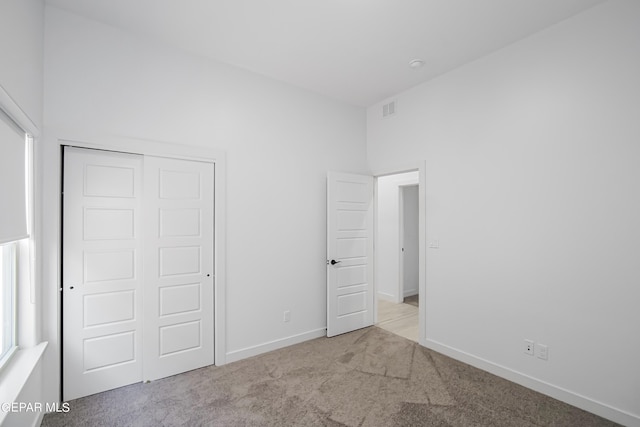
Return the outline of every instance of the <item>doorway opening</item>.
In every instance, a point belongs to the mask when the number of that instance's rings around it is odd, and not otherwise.
[[[420,301],[419,266],[419,171],[407,172],[377,177],[375,208],[376,212],[375,233],[375,271],[377,318],[376,326],[416,342],[419,342],[419,309]]]

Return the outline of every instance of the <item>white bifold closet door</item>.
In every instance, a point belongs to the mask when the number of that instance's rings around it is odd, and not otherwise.
[[[145,380],[150,380],[213,364],[213,202],[214,164],[208,163],[66,147],[64,157],[63,214],[63,399],[69,400]]]

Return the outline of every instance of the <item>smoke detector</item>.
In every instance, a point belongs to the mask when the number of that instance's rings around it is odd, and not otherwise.
[[[425,65],[425,61],[421,59],[414,59],[409,62],[409,67],[415,70],[416,69],[418,69]]]

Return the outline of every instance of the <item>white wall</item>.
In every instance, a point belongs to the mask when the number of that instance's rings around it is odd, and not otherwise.
[[[427,241],[439,240],[439,249],[427,249],[426,322],[427,345],[627,424],[640,425],[640,383],[638,326],[640,322],[640,268],[640,167],[640,1],[613,0],[398,96],[398,115],[392,119],[380,119],[381,104],[368,109],[368,159],[374,173],[399,167],[418,158],[426,159]],[[550,346],[548,362],[523,354],[524,338]]]
[[[401,262],[403,265],[401,268],[402,296],[403,298],[414,295],[419,293],[419,185],[401,186],[401,212],[402,217],[400,233],[402,233],[401,245],[403,250],[401,252]]]
[[[0,3],[0,85],[12,101],[12,106],[23,114],[23,119],[31,123],[19,123],[37,135],[42,125],[43,93],[43,60],[44,6],[42,0],[5,0]],[[33,346],[40,341],[39,290],[39,281],[34,277],[33,296],[29,286],[21,286],[18,292],[19,307],[18,334],[20,350],[3,370],[0,377],[1,402],[43,402],[42,383],[41,347],[37,349]],[[3,426],[32,425],[39,423],[42,413],[34,412],[10,413],[0,413],[0,422]],[[35,153],[36,168],[40,152],[39,140],[36,140]],[[36,242],[39,236],[39,225],[38,223],[32,233]]]
[[[11,96],[16,103],[39,128],[42,124],[43,96],[43,36],[44,8],[42,0],[3,0],[0,6],[0,58],[2,66],[0,66],[0,84]]]
[[[322,335],[326,326],[326,171],[333,170],[367,173],[365,109],[350,106],[226,65],[168,48],[119,30],[49,7],[46,11],[45,78],[45,133],[54,128],[57,135],[64,135],[64,131],[172,142],[224,150],[227,156],[227,315],[226,324],[228,361],[260,351],[291,339]],[[59,169],[56,141],[49,141],[50,161],[44,173],[50,183],[48,200],[50,248],[54,251],[58,223],[56,219]],[[46,262],[46,284],[52,291],[57,285],[57,255],[51,255]],[[49,320],[53,326],[58,315],[51,293]],[[283,310],[291,310],[291,322],[283,323]],[[55,335],[55,325],[48,331]]]
[[[400,204],[399,200],[400,186],[418,184],[418,171],[378,177],[376,190],[377,204],[377,211],[375,235],[375,275],[376,291],[378,298],[396,302],[402,302],[403,297],[400,292],[400,215]]]

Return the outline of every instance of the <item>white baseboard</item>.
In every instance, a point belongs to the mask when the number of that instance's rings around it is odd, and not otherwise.
[[[320,337],[326,336],[326,327],[295,335],[246,348],[229,352],[226,355],[226,359],[225,363],[229,363],[240,360],[285,347]]]
[[[417,295],[419,292],[418,288],[414,288],[416,289],[412,289],[404,290],[403,294],[405,298],[411,296]]]
[[[396,296],[394,295],[389,294],[381,292],[377,292],[377,298],[383,300],[393,302],[397,302],[396,300]]]
[[[640,416],[635,415],[594,400],[546,382],[537,379],[505,367],[448,346],[433,340],[426,339],[426,347],[460,361],[508,380],[566,403],[628,427],[640,427]]]

